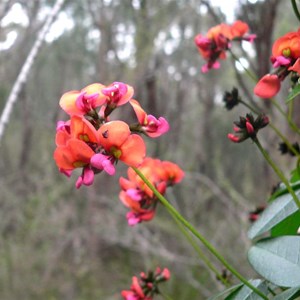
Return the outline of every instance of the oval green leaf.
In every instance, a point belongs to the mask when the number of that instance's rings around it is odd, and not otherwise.
[[[234,291],[223,300],[260,300],[263,299],[252,290],[248,287],[244,285],[241,285],[243,286]],[[267,288],[266,284],[261,279],[257,279],[255,280],[250,280],[249,282],[255,287],[259,289],[262,293],[267,294],[268,291]]]
[[[300,296],[300,287],[294,287],[296,288],[291,288],[274,297],[273,300],[292,300],[296,299],[296,297]]]
[[[259,219],[252,225],[248,232],[248,238],[252,239],[268,231],[281,222],[296,212],[298,208],[294,202],[292,196],[289,194],[284,194],[273,201],[265,210],[261,215]],[[297,197],[300,197],[300,192],[299,189],[296,193]]]
[[[283,236],[281,237],[264,239],[260,241],[255,245],[251,247],[248,253],[248,259],[253,268],[263,277],[272,283],[282,287],[295,287],[300,286],[300,236]]]

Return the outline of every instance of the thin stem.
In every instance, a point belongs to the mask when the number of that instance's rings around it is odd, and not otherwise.
[[[284,135],[281,132],[272,122],[269,122],[269,125],[282,140],[287,146],[292,153],[296,156],[299,157],[300,154],[297,151]],[[247,103],[242,100],[239,101],[239,102],[256,114],[261,114],[257,110]]]
[[[243,69],[252,80],[256,83],[257,81],[257,79],[255,75],[247,68],[243,65],[237,56],[233,53],[231,49],[227,50],[230,52],[234,60],[240,64]]]
[[[223,265],[235,276],[242,282],[263,299],[268,300],[268,297],[250,283],[233,267],[228,263],[225,259],[206,239],[176,210],[168,201],[164,196],[160,194],[157,190],[149,181],[143,174],[141,171],[136,168],[132,167],[132,168],[145,183],[152,191],[159,200],[166,208],[172,216],[173,215],[179,221],[196,237],[201,241],[204,245]]]
[[[219,280],[227,287],[229,286],[229,284],[226,279],[222,276],[216,268],[210,261],[206,256],[205,254],[195,241],[190,235],[189,233],[179,220],[173,215],[172,216],[177,224],[182,233],[184,234],[187,239],[199,256],[210,270],[214,273]]]
[[[298,20],[300,21],[300,15],[296,2],[296,0],[291,0],[292,6],[295,14]]]
[[[297,126],[288,115],[284,112],[279,104],[276,100],[272,99],[271,100],[272,102],[277,109],[283,116],[287,121],[291,129],[295,131],[296,133],[300,134],[300,130]]]
[[[160,291],[159,293],[162,297],[163,298],[166,300],[173,300],[170,296]]]
[[[248,108],[253,112],[258,115],[261,113],[262,112],[260,112],[255,108],[251,106],[251,105],[247,103],[242,100],[239,100],[239,102]]]
[[[256,144],[260,151],[263,155],[266,160],[270,165],[281,180],[285,185],[288,191],[292,196],[294,201],[300,211],[300,202],[294,191],[291,187],[288,180],[287,179],[284,175],[283,173],[273,161],[267,152],[262,146],[257,138],[256,138],[254,139],[253,140],[255,144]]]
[[[276,133],[282,140],[287,146],[290,151],[296,156],[299,157],[300,155],[299,153],[293,146],[289,141],[280,131],[274,124],[270,122],[269,125]]]

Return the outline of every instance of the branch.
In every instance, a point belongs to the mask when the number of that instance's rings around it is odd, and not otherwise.
[[[14,104],[17,100],[22,88],[26,82],[30,70],[33,65],[34,61],[43,42],[56,16],[60,10],[65,0],[57,0],[50,13],[49,14],[43,27],[40,31],[36,40],[29,54],[28,55],[26,60],[14,84],[3,111],[0,120],[0,143],[4,132],[5,127],[9,120],[10,115]]]

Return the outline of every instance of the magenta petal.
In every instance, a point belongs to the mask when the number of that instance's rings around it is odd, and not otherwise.
[[[93,155],[90,161],[91,165],[96,168],[100,170],[103,170],[103,162],[106,158],[107,160],[107,156],[106,156],[102,154],[98,153],[98,154]]]
[[[83,92],[79,94],[75,102],[77,108],[81,110],[85,109],[84,108],[84,103],[83,99],[85,94],[87,93],[85,92]]]
[[[208,64],[206,64],[202,66],[201,69],[202,73],[207,73],[209,70]]]
[[[130,190],[129,188],[126,192],[127,195],[134,201],[140,201],[142,198],[140,191],[136,189],[132,188]]]
[[[85,167],[83,171],[83,184],[87,186],[91,185],[94,181],[94,174],[93,170],[89,167]]]
[[[126,216],[128,223],[129,226],[133,226],[139,223],[140,221],[141,220],[137,217],[136,216],[133,212],[128,212],[126,215]]]
[[[220,63],[217,61],[213,63],[212,68],[215,69],[219,69],[220,67]]]
[[[104,171],[110,175],[114,175],[115,173],[115,168],[112,162],[108,159],[105,159],[107,160],[104,160],[102,164],[103,166]]]
[[[118,89],[121,96],[125,95],[127,92],[127,85],[121,82],[115,82],[113,83],[116,87],[117,86]]]
[[[79,176],[75,184],[76,188],[79,189],[83,183],[83,179],[82,176]]]

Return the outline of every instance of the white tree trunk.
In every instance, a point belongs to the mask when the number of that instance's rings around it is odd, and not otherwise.
[[[32,47],[30,53],[29,53],[25,62],[23,65],[21,70],[13,86],[9,96],[6,103],[0,119],[0,143],[4,132],[5,127],[9,120],[10,116],[14,104],[18,99],[19,94],[28,77],[29,72],[31,68],[43,42],[54,20],[61,8],[65,0],[58,0],[55,4],[49,14],[44,25],[40,31],[35,42]]]

